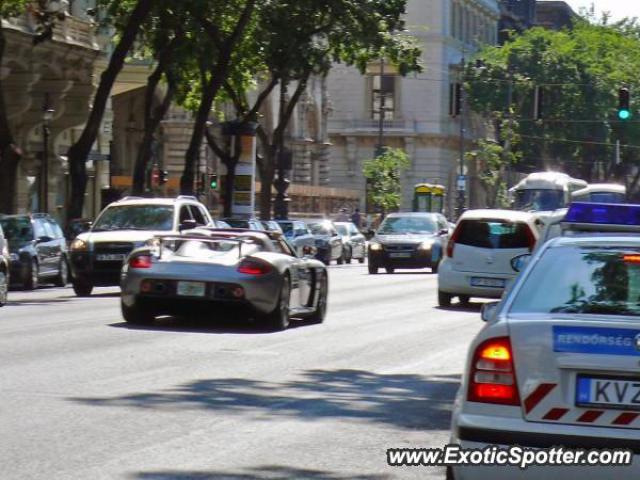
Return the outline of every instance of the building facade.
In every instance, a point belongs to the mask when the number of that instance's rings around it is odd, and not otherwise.
[[[475,51],[481,44],[496,44],[498,35],[499,5],[493,0],[409,0],[406,21],[409,33],[419,41],[423,50],[424,72],[403,77],[399,76],[393,67],[382,61],[371,65],[364,76],[353,68],[337,65],[328,77],[328,86],[331,112],[328,127],[331,145],[330,184],[339,188],[356,189],[359,193],[361,209],[366,207],[366,183],[362,171],[363,162],[374,157],[378,144],[405,149],[412,164],[402,177],[403,193],[402,209],[411,209],[414,184],[422,182],[437,183],[447,186],[447,213],[453,213],[455,200],[456,178],[459,171],[461,151],[470,147],[477,128],[467,115],[455,115],[456,84],[460,82],[460,70],[461,60]],[[461,135],[461,120],[465,131]]]

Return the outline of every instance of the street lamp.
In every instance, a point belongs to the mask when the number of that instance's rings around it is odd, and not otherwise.
[[[49,161],[49,147],[50,123],[56,110],[49,107],[48,94],[45,98],[45,102],[43,108],[43,114],[42,118],[43,122],[43,159],[42,168],[43,196],[42,209],[44,213],[49,213],[48,197],[49,193],[48,188],[49,175],[48,171]]]

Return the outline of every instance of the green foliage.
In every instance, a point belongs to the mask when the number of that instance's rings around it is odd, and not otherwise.
[[[31,2],[28,0],[0,0],[0,18],[8,18],[16,16],[22,13],[26,10],[26,6]]]
[[[401,201],[401,190],[400,173],[408,168],[410,164],[409,156],[402,150],[388,147],[385,147],[383,154],[373,159],[365,161],[363,165],[363,173],[369,185],[369,201],[375,206],[385,212],[393,211],[400,207]]]
[[[466,86],[472,109],[498,120],[511,110],[515,119],[514,131],[522,140],[517,147],[521,155],[520,166],[527,169],[542,169],[550,166],[562,168],[568,173],[590,180],[596,175],[595,162],[610,165],[613,158],[616,139],[627,145],[640,145],[640,122],[620,121],[617,116],[617,94],[619,88],[626,85],[631,89],[633,113],[635,103],[636,116],[640,97],[640,29],[633,20],[608,25],[606,19],[599,23],[592,21],[578,21],[571,30],[552,31],[536,27],[513,38],[502,47],[488,46],[477,55],[482,64],[470,63],[466,69]],[[542,85],[544,97],[542,121],[533,119],[534,88]],[[622,148],[623,161],[628,165],[640,163],[640,148]],[[512,105],[507,105],[509,83],[513,86]]]

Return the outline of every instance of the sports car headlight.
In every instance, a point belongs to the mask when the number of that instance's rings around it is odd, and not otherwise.
[[[88,242],[85,241],[81,239],[74,239],[70,246],[70,250],[73,251],[77,252],[86,251],[88,250]]]
[[[425,250],[430,250],[432,247],[434,242],[430,240],[422,242],[418,247],[418,250],[427,251]]]
[[[369,245],[369,249],[372,251],[378,251],[382,250],[382,245],[378,243],[372,243]]]

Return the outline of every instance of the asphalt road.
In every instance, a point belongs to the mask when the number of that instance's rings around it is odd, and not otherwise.
[[[440,446],[447,443],[451,403],[458,386],[468,343],[481,326],[478,309],[436,309],[436,276],[429,273],[366,274],[365,265],[331,266],[329,313],[324,325],[297,325],[283,333],[264,333],[250,325],[208,325],[199,321],[164,321],[152,328],[128,328],[120,316],[117,289],[98,289],[92,298],[76,299],[71,289],[46,288],[35,292],[11,292],[10,305],[0,309],[0,477],[4,479],[128,479],[141,480],[198,479],[335,479],[444,478],[442,468],[394,468],[386,466],[386,448]]]

